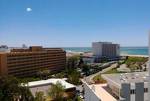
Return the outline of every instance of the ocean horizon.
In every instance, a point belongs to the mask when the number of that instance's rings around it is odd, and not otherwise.
[[[121,55],[122,54],[135,55],[148,55],[148,47],[121,47],[120,50]],[[70,52],[91,52],[92,50],[92,48],[90,47],[62,47],[65,51]]]
[[[120,51],[121,54],[134,55],[148,55],[148,47],[122,47],[121,46]],[[60,47],[63,49],[67,52],[92,52],[92,47]],[[12,47],[10,48],[9,46],[9,49],[14,48],[20,48],[18,47]],[[4,49],[0,49],[0,51],[2,50]]]

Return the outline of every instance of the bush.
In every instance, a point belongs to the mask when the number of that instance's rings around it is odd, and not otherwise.
[[[105,81],[101,76],[102,75],[98,75],[94,77],[93,80],[96,84],[99,83],[97,84],[102,83],[106,83],[106,79]]]

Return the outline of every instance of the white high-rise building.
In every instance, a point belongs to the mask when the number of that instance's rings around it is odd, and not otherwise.
[[[93,41],[92,46],[93,55],[97,57],[106,57],[111,58],[118,57],[120,54],[120,45],[118,44],[114,44],[110,42],[94,42]]]

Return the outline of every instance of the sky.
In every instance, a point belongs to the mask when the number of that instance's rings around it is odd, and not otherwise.
[[[106,41],[120,44],[122,46],[147,46],[148,42],[148,34],[150,31],[150,0],[0,0],[0,45],[6,45],[16,47],[22,46],[22,44],[26,44],[27,46],[34,45],[41,45],[47,47],[90,47],[92,42],[99,41]]]

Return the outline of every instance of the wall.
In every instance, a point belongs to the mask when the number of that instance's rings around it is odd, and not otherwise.
[[[95,94],[91,88],[90,90],[90,88],[86,83],[82,83],[84,84],[84,95],[85,101],[101,101]]]

